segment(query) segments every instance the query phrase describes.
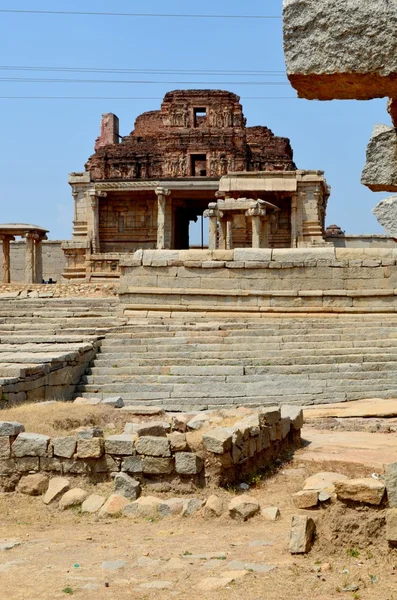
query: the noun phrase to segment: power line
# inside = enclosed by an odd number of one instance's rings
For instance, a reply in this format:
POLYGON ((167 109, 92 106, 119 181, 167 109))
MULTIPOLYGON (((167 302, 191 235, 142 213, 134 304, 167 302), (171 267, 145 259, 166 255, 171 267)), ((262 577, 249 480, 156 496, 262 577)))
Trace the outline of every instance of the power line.
POLYGON ((0 77, 0 82, 19 83, 59 83, 110 84, 143 84, 190 85, 246 85, 261 86, 274 85, 279 86, 290 85, 289 82, 285 82, 243 81, 224 81, 220 82, 216 81, 164 81, 142 80, 123 80, 89 79, 85 79, 39 78, 27 78, 23 77, 19 78, 14 78, 0 77))
POLYGON ((39 66, 22 66, 0 65, 0 70, 7 71, 38 71, 61 72, 103 73, 129 73, 152 74, 189 74, 212 75, 243 75, 256 76, 273 75, 277 76, 281 75, 285 76, 285 71, 281 70, 278 71, 274 70, 261 71, 247 70, 227 70, 183 69, 134 69, 83 67, 67 67, 39 66))
MULTIPOLYGON (((34 99, 43 100, 153 100, 160 101, 164 99, 161 97, 132 97, 92 96, 0 96, 0 99, 23 99, 30 100, 34 99)), ((241 100, 277 100, 281 99, 296 100, 299 98, 292 96, 265 96, 243 97, 242 95, 241 100)))
POLYGON ((26 14, 47 15, 63 15, 86 16, 100 16, 123 17, 162 18, 182 18, 205 19, 281 19, 281 16, 277 15, 238 15, 196 14, 178 14, 156 13, 129 13, 107 12, 77 11, 61 11, 39 10, 5 9, 0 9, 0 13, 26 14))

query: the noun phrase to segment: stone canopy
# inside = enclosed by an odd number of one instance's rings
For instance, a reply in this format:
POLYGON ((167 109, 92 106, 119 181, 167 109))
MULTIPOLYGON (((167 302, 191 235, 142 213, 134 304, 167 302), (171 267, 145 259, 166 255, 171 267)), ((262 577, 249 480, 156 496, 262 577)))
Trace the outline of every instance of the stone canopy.
POLYGON ((48 230, 36 225, 19 223, 7 223, 5 224, 0 224, 0 240, 2 243, 2 263, 3 283, 10 283, 10 242, 15 240, 15 236, 20 236, 26 239, 25 279, 26 283, 42 283, 42 241, 47 239, 48 230))

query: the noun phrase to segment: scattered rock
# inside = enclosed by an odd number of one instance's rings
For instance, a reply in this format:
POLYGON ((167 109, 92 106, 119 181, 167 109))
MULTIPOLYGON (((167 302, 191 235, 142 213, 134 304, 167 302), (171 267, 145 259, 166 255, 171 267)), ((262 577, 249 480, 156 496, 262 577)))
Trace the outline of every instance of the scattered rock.
POLYGON ((47 490, 49 482, 48 476, 40 473, 25 476, 21 478, 17 487, 18 491, 25 494, 33 496, 37 496, 45 494, 47 490))
POLYGON ((290 552, 293 554, 303 554, 310 551, 313 541, 315 533, 315 523, 313 519, 308 516, 293 516, 292 520, 290 536, 290 552))
POLYGON ((0 551, 5 551, 10 550, 22 544, 21 543, 20 541, 15 539, 10 539, 12 540, 1 541, 0 544, 0 551))
POLYGON ((134 479, 124 472, 120 473, 117 473, 114 480, 115 488, 116 493, 120 494, 131 500, 136 500, 140 496, 141 492, 141 487, 139 481, 134 479))
POLYGON ((122 398, 123 397, 118 396, 116 397, 110 397, 105 399, 100 402, 104 405, 116 408, 121 408, 124 406, 124 402, 122 398))
POLYGON ((268 406, 270 407, 261 407, 258 414, 259 418, 259 424, 261 428, 268 426, 271 426, 276 424, 280 421, 281 417, 281 409, 277 406, 272 406, 274 407, 268 406))
POLYGON ((169 422, 157 421, 150 421, 146 423, 127 423, 125 426, 125 432, 132 432, 140 437, 150 436, 159 437, 166 437, 167 433, 171 431, 171 426, 169 422))
POLYGON ((204 511, 204 517, 218 517, 222 515, 224 511, 224 504, 221 498, 215 495, 210 495, 205 504, 204 511))
POLYGON ((229 515, 234 519, 239 519, 245 521, 254 516, 260 511, 260 506, 258 501, 254 498, 249 496, 250 495, 242 494, 244 495, 238 496, 231 501, 228 507, 229 515))
POLYGON ((183 498, 170 498, 172 499, 165 500, 160 503, 158 507, 158 513, 163 517, 177 515, 181 514, 183 508, 184 502, 183 498))
POLYGON ((304 485, 303 490, 316 490, 320 492, 325 491, 329 492, 331 494, 335 494, 335 483, 339 481, 344 481, 349 480, 347 476, 340 473, 330 472, 320 472, 313 475, 306 479, 304 485))
POLYGON ((125 506, 129 504, 129 500, 124 496, 117 494, 112 494, 106 501, 104 505, 100 508, 99 515, 100 517, 105 516, 120 516, 125 506))
POLYGON ((269 507, 262 509, 261 514, 265 519, 271 521, 275 521, 279 519, 280 517, 280 511, 278 507, 269 507))
POLYGON ((370 478, 360 478, 358 479, 354 479, 336 482, 335 487, 338 499, 376 505, 380 505, 384 496, 385 486, 381 481, 370 478))
POLYGON ((153 496, 144 496, 131 503, 127 504, 123 510, 123 514, 127 516, 135 517, 148 518, 154 518, 158 516, 158 507, 163 501, 153 496))
POLYGON ((86 498, 82 504, 81 509, 81 513, 94 513, 98 511, 102 507, 106 500, 104 497, 97 494, 91 494, 86 498))
POLYGON ((187 426, 188 429, 196 431, 202 428, 207 424, 210 419, 210 415, 207 413, 199 413, 199 414, 195 416, 191 419, 188 421, 187 426))
POLYGON ((226 569, 239 570, 243 570, 255 572, 267 573, 277 568, 276 566, 262 563, 257 563, 245 562, 238 560, 233 560, 226 565, 226 569))
POLYGON ((186 516, 190 516, 198 511, 202 508, 203 503, 201 499, 197 498, 191 498, 184 501, 182 511, 182 517, 186 516))
POLYGON ((90 406, 91 405, 97 405, 101 403, 101 400, 98 398, 89 398, 79 397, 74 400, 73 404, 85 406, 84 405, 90 406))
POLYGON ((102 569, 116 571, 121 569, 127 565, 126 561, 122 560, 118 560, 114 561, 106 561, 101 564, 102 569))
POLYGON ((319 492, 316 490, 304 490, 296 493, 292 495, 293 502, 297 508, 304 509, 312 508, 318 506, 319 496, 319 492))
POLYGON ((61 510, 65 510, 74 506, 80 506, 89 495, 86 491, 80 488, 72 488, 64 494, 61 498, 59 503, 59 507, 61 510))

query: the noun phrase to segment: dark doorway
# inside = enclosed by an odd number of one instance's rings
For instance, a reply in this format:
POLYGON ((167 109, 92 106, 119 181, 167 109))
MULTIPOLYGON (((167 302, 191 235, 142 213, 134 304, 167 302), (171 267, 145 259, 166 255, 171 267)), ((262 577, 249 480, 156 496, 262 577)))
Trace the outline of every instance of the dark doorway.
POLYGON ((192 176, 197 177, 205 177, 207 174, 207 158, 206 154, 191 154, 191 172, 192 176))

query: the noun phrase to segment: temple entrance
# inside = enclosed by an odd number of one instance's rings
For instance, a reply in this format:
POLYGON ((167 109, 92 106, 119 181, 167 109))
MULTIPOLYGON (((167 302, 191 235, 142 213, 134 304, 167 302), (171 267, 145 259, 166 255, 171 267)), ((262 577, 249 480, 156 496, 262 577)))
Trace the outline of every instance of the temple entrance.
POLYGON ((191 247, 199 248, 207 246, 204 239, 208 237, 203 219, 203 214, 208 206, 208 199, 199 200, 197 199, 192 200, 179 200, 174 210, 174 239, 173 248, 178 250, 193 248, 191 247))

